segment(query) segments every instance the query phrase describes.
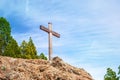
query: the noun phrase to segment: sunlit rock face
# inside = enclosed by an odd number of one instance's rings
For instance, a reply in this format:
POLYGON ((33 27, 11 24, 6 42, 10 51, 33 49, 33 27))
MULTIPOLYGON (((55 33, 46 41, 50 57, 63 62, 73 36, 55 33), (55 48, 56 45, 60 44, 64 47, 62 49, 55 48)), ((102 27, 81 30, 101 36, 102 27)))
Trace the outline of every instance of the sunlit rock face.
POLYGON ((93 80, 90 74, 88 73, 83 69, 77 68, 70 65, 66 63, 61 59, 59 57, 55 57, 50 61, 38 59, 24 59, 16 58, 6 57, 0 56, 0 80, 93 80))

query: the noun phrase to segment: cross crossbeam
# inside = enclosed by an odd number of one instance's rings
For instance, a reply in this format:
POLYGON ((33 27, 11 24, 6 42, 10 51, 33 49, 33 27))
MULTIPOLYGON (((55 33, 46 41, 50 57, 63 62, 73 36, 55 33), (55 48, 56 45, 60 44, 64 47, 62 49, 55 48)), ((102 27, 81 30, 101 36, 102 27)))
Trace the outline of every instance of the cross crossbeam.
POLYGON ((47 28, 42 25, 40 25, 40 29, 48 33, 50 33, 50 32, 55 36, 59 38, 60 38, 60 34, 56 33, 58 32, 51 31, 47 28))
POLYGON ((56 32, 52 31, 52 23, 48 23, 48 28, 47 28, 42 25, 40 25, 40 29, 48 33, 49 35, 48 36, 49 48, 49 60, 51 60, 52 48, 52 35, 53 35, 58 38, 60 38, 60 34, 56 32))

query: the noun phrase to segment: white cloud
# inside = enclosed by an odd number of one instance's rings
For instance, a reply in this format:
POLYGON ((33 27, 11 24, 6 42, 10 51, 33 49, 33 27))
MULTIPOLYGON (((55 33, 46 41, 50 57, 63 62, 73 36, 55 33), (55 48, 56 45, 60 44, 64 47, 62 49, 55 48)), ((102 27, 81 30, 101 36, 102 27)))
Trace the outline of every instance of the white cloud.
POLYGON ((27 14, 29 11, 29 0, 26 0, 26 8, 25 9, 27 14))
POLYGON ((85 67, 84 65, 85 70, 89 72, 92 76, 94 80, 103 80, 104 78, 105 73, 106 69, 103 67, 96 67, 94 66, 85 68, 85 67))
MULTIPOLYGON (((116 3, 116 1, 108 0, 106 1, 102 0, 82 1, 77 1, 79 0, 71 1, 52 1, 54 0, 48 1, 44 1, 38 0, 36 1, 32 0, 12 1, 8 2, 4 0, 0 1, 0 11, 2 8, 4 15, 9 16, 9 14, 13 14, 19 16, 20 16, 24 23, 29 29, 30 27, 30 31, 25 33, 14 33, 12 34, 16 40, 20 43, 24 40, 28 40, 30 36, 31 36, 39 52, 40 52, 40 50, 46 53, 47 53, 48 45, 48 36, 49 35, 44 32, 39 30, 39 25, 43 25, 47 27, 49 21, 53 23, 53 29, 61 34, 61 38, 59 39, 53 37, 53 42, 54 52, 53 56, 58 56, 62 57, 65 61, 76 66, 85 68, 85 70, 91 73, 95 79, 96 80, 102 80, 105 69, 103 66, 97 67, 99 66, 93 66, 98 64, 102 65, 101 61, 100 61, 102 56, 102 61, 104 61, 107 55, 114 55, 114 60, 119 54, 120 50, 119 46, 120 42, 120 18, 119 3, 116 3), (87 64, 86 62, 93 62, 90 60, 95 60, 94 63, 87 64), (81 64, 84 63, 86 64, 81 64)), ((107 62, 111 61, 111 63, 116 61, 109 60, 109 58, 107 62)))
POLYGON ((106 72, 106 69, 109 67, 105 67, 104 65, 104 67, 99 65, 99 67, 97 63, 97 65, 93 63, 86 63, 82 62, 82 59, 78 59, 81 61, 77 61, 77 59, 72 59, 72 56, 71 58, 67 56, 68 57, 63 56, 64 61, 70 64, 79 68, 82 68, 89 73, 90 73, 94 80, 103 80, 104 78, 104 76, 106 72))
MULTIPOLYGON (((35 46, 38 48, 36 49, 43 48, 45 49, 46 48, 47 50, 48 46, 48 34, 47 33, 42 31, 43 30, 39 30, 39 32, 36 32, 32 31, 34 32, 21 33, 22 34, 18 33, 20 34, 16 33, 12 34, 14 38, 18 41, 19 45, 20 45, 23 40, 27 40, 28 42, 30 36, 31 38, 32 36, 33 42, 34 40, 35 46), (44 35, 40 33, 45 33, 45 35, 44 35)), ((64 44, 60 43, 62 42, 56 39, 53 39, 54 43, 53 42, 53 47, 59 47, 63 45, 64 44)), ((54 37, 53 36, 53 38, 54 38, 54 37)))

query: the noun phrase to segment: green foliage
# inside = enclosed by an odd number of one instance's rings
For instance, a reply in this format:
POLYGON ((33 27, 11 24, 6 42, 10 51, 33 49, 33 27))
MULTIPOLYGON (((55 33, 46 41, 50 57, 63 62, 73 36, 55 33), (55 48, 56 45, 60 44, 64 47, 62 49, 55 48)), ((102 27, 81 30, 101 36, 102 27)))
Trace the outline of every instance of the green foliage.
POLYGON ((47 60, 47 58, 42 52, 38 57, 38 59, 42 59, 47 60))
POLYGON ((110 68, 107 69, 107 74, 105 76, 105 80, 116 80, 116 72, 115 72, 110 68))
POLYGON ((30 37, 28 42, 27 43, 24 39, 20 47, 21 53, 21 57, 25 59, 43 59, 47 60, 47 59, 43 53, 42 54, 41 53, 39 57, 37 54, 36 47, 35 46, 31 37, 30 37))
POLYGON ((30 36, 29 41, 27 46, 28 54, 30 54, 32 59, 36 58, 37 54, 36 47, 35 47, 31 37, 30 36))
POLYGON ((25 58, 30 59, 35 59, 37 57, 35 57, 37 54, 37 52, 31 37, 30 36, 28 44, 24 39, 20 47, 21 52, 23 56, 21 57, 25 58))
POLYGON ((1 70, 5 71, 6 69, 6 67, 5 66, 1 66, 1 70))
POLYGON ((20 57, 20 53, 21 55, 20 50, 20 49, 16 41, 17 40, 14 40, 11 36, 11 38, 8 43, 4 51, 3 57, 4 56, 16 57, 20 57))
POLYGON ((21 45, 20 48, 21 54, 26 54, 27 52, 27 42, 24 40, 23 40, 21 45))
POLYGON ((120 80, 120 66, 119 64, 118 71, 119 69, 118 74, 119 76, 118 77, 120 80))
POLYGON ((5 18, 1 17, 0 18, 0 55, 4 56, 8 56, 17 58, 32 59, 43 59, 47 60, 47 59, 43 53, 42 54, 41 53, 39 57, 37 54, 37 51, 35 46, 31 37, 30 37, 28 42, 27 43, 24 39, 21 45, 20 44, 20 48, 18 45, 16 41, 11 35, 11 28, 9 23, 5 18))
POLYGON ((8 43, 10 38, 11 32, 10 24, 9 23, 5 18, 1 17, 0 18, 0 55, 2 55, 4 51, 4 50, 8 43))
MULTIPOLYGON (((116 72, 111 69, 112 68, 107 68, 107 72, 104 77, 104 80, 119 80, 120 78, 120 76, 118 76, 117 76, 116 72)), ((118 68, 119 70, 118 75, 120 74, 119 71, 120 73, 120 65, 118 68)))
POLYGON ((120 64, 118 68, 119 69, 118 74, 119 76, 120 74, 120 64))

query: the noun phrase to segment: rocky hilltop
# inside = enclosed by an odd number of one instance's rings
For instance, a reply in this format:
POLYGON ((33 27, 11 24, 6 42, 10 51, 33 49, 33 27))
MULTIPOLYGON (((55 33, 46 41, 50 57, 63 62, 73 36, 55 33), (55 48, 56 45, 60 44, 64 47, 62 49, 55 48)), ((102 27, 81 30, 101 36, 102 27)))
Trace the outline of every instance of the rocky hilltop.
POLYGON ((38 59, 24 59, 16 58, 6 57, 0 56, 0 80, 93 80, 90 74, 88 73, 83 69, 77 68, 70 65, 66 63, 61 59, 59 57, 55 57, 50 61, 38 59))

